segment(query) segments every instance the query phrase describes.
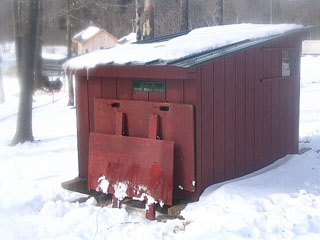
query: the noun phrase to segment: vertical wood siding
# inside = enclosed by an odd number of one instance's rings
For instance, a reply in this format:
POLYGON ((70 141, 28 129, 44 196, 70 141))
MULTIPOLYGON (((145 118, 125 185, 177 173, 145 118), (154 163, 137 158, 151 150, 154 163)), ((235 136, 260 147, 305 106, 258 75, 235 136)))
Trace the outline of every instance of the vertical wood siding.
POLYGON ((201 96, 201 123, 197 127, 198 132, 201 131, 201 149, 202 165, 201 178, 203 188, 212 184, 241 176, 268 165, 287 154, 298 152, 299 97, 299 77, 281 78, 281 48, 296 48, 300 46, 301 40, 298 36, 287 38, 279 39, 220 58, 198 67, 199 77, 197 94, 201 96))

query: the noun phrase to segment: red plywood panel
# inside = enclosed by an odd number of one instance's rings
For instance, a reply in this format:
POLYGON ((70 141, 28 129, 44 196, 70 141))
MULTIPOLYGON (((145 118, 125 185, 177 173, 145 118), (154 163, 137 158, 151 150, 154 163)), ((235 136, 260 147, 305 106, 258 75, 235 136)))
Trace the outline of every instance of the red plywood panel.
POLYGON ((167 80, 166 83, 166 101, 172 103, 183 103, 184 99, 183 93, 184 91, 184 87, 183 85, 184 81, 182 80, 167 80))
POLYGON ((262 168, 262 163, 263 157, 262 152, 263 140, 262 142, 263 136, 263 82, 262 84, 261 80, 263 77, 263 57, 262 46, 259 46, 254 48, 255 54, 255 80, 254 78, 255 84, 255 97, 254 95, 255 101, 254 99, 255 105, 255 123, 254 125, 255 129, 254 134, 255 132, 255 170, 262 168))
POLYGON ((225 135, 224 131, 225 127, 225 120, 224 103, 225 99, 224 94, 225 85, 224 76, 224 58, 220 58, 214 61, 214 84, 213 88, 214 92, 214 138, 214 147, 213 145, 214 151, 214 181, 215 183, 223 181, 225 179, 224 170, 225 166, 224 157, 224 147, 225 135))
POLYGON ((122 79, 117 79, 117 98, 119 99, 132 100, 132 88, 131 79, 127 78, 120 78, 122 79))
POLYGON ((173 163, 174 141, 169 141, 112 135, 104 134, 90 133, 89 158, 89 167, 88 188, 96 190, 99 184, 98 179, 104 176, 109 182, 108 193, 115 194, 115 189, 117 184, 122 183, 126 185, 125 194, 129 197, 135 197, 140 198, 146 195, 153 197, 156 201, 165 203, 172 206, 173 178, 173 163))
POLYGON ((158 102, 165 102, 166 98, 166 94, 164 93, 157 93, 149 92, 149 101, 158 102))
POLYGON ((132 99, 135 100, 147 101, 149 100, 149 96, 148 92, 133 92, 132 95, 132 99))
POLYGON ((94 132, 94 118, 93 120, 94 112, 94 105, 93 107, 94 98, 101 98, 102 94, 101 87, 101 79, 99 78, 90 78, 90 79, 88 82, 88 87, 89 105, 89 112, 90 128, 90 132, 94 132))
MULTIPOLYGON (((265 166, 271 163, 271 157, 270 159, 271 153, 271 116, 272 112, 271 108, 272 98, 272 82, 270 81, 265 81, 267 82, 263 82, 263 166, 265 166)), ((272 51, 264 51, 263 54, 263 78, 270 78, 272 75, 272 66, 271 62, 272 58, 272 51)), ((270 43, 263 45, 266 47, 271 47, 270 43)))
POLYGON ((254 144, 254 130, 255 126, 254 117, 254 107, 255 105, 254 100, 255 96, 254 91, 255 84, 254 79, 254 48, 246 50, 246 111, 245 109, 246 118, 245 151, 245 173, 249 173, 254 171, 254 160, 255 158, 254 153, 255 149, 254 144))
MULTIPOLYGON (((271 129, 271 162, 273 162, 280 158, 279 149, 279 123, 280 101, 280 81, 282 80, 274 80, 276 81, 271 81, 272 87, 272 98, 271 129)), ((281 50, 277 49, 272 51, 272 77, 277 77, 281 76, 281 50)), ((276 48, 279 47, 279 42, 278 40, 273 42, 272 47, 276 48)))
POLYGON ((117 80, 114 78, 103 78, 102 81, 102 97, 104 98, 108 98, 115 99, 118 97, 116 96, 117 90, 117 80))
POLYGON ((192 105, 137 101, 118 100, 106 99, 95 99, 95 124, 97 132, 101 133, 114 134, 115 122, 115 116, 117 112, 123 112, 126 116, 126 135, 133 137, 147 138, 149 133, 149 114, 159 115, 160 135, 161 139, 167 140, 175 142, 175 174, 174 185, 177 190, 180 186, 189 191, 194 191, 195 188, 193 184, 195 177, 194 146, 194 114, 192 105))
POLYGON ((202 104, 202 125, 201 123, 202 131, 201 135, 202 137, 202 173, 201 171, 202 179, 202 184, 206 186, 212 184, 214 180, 214 176, 213 175, 214 171, 213 162, 213 145, 214 147, 213 140, 213 90, 213 62, 209 62, 201 67, 202 71, 202 100, 201 98, 202 104))
POLYGON ((89 124, 88 101, 88 80, 84 77, 80 77, 82 78, 77 78, 76 85, 76 102, 77 122, 77 126, 78 148, 78 153, 79 175, 81 177, 88 177, 88 159, 89 137, 89 124))
POLYGON ((246 56, 245 51, 241 51, 236 54, 236 176, 238 177, 244 175, 245 171, 245 144, 246 136, 245 138, 246 132, 246 114, 245 116, 246 110, 246 74, 245 70, 246 66, 246 56))
POLYGON ((236 101, 235 96, 236 91, 235 72, 236 68, 235 67, 235 55, 230 55, 225 58, 225 178, 226 180, 234 178, 236 175, 236 173, 235 148, 236 150, 235 144, 236 110, 236 101))

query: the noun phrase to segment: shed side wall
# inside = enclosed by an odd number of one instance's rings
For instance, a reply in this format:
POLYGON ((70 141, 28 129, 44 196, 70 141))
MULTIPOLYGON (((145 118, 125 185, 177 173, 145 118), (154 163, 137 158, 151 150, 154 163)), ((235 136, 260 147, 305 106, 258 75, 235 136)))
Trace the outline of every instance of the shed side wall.
POLYGON ((301 51, 301 35, 293 35, 282 38, 225 56, 198 67, 199 74, 197 91, 201 98, 201 113, 196 119, 202 122, 197 127, 198 133, 201 132, 201 144, 200 153, 202 167, 200 174, 203 189, 211 184, 227 180, 247 174, 270 164, 287 154, 298 153, 299 97, 300 75, 285 78, 281 78, 281 52, 283 48, 295 48, 301 51))

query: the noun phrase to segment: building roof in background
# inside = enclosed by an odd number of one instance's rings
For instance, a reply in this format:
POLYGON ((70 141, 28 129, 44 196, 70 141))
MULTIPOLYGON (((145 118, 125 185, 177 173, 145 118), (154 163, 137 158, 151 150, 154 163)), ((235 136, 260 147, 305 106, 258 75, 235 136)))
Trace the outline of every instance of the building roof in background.
POLYGON ((116 40, 117 40, 116 38, 105 30, 97 27, 95 26, 89 26, 88 28, 78 33, 74 36, 72 40, 78 43, 83 43, 90 39, 102 31, 106 33, 116 40))
POLYGON ((125 44, 132 43, 136 42, 136 33, 132 32, 127 35, 123 37, 118 40, 118 44, 125 44))
POLYGON ((201 28, 188 32, 180 33, 131 44, 119 45, 113 49, 101 50, 71 59, 64 66, 71 69, 93 68, 97 65, 166 65, 184 67, 193 67, 212 60, 212 59, 267 41, 271 40, 280 36, 305 29, 302 25, 288 24, 236 24, 232 25, 227 25, 201 28))

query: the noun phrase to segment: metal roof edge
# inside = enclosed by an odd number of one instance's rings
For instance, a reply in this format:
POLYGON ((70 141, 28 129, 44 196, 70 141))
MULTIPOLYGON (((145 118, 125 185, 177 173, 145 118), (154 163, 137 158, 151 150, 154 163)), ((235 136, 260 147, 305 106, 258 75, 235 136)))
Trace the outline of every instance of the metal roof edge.
POLYGON ((189 55, 188 56, 170 61, 167 61, 167 65, 187 68, 188 67, 196 67, 203 64, 211 61, 217 58, 251 47, 282 37, 287 36, 312 29, 315 26, 307 26, 281 34, 275 35, 270 37, 253 40, 246 40, 227 45, 222 47, 195 54, 189 55))

